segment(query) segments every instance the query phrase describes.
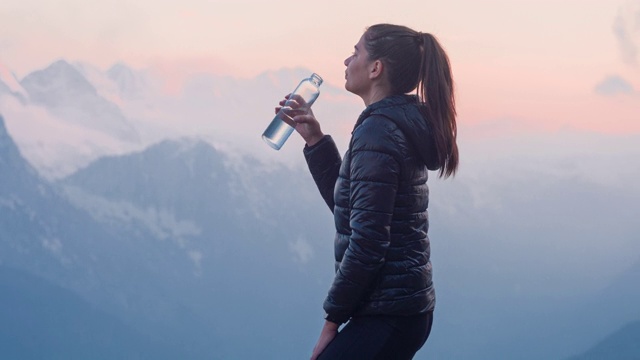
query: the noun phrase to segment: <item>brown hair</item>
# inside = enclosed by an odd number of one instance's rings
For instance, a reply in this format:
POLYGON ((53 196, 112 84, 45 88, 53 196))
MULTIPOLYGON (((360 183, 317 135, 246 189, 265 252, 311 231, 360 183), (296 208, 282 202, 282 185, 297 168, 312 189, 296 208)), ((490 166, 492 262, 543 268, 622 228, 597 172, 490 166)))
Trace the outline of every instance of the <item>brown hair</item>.
POLYGON ((379 59, 383 62, 393 94, 406 94, 416 89, 418 101, 433 134, 440 166, 439 176, 444 178, 455 175, 459 161, 458 149, 456 141, 457 133, 454 87, 449 59, 444 50, 435 37, 431 34, 418 32, 404 26, 385 24, 379 24, 368 27, 365 33, 365 46, 371 60, 379 59))

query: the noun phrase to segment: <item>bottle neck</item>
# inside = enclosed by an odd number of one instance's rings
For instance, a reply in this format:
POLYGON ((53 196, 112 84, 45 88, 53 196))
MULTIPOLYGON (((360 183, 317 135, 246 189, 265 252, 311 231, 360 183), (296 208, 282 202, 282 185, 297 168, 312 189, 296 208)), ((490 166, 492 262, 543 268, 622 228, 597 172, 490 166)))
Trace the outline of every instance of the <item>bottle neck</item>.
POLYGON ((320 86, 322 84, 323 80, 318 74, 314 73, 313 73, 310 78, 310 79, 316 86, 320 86))

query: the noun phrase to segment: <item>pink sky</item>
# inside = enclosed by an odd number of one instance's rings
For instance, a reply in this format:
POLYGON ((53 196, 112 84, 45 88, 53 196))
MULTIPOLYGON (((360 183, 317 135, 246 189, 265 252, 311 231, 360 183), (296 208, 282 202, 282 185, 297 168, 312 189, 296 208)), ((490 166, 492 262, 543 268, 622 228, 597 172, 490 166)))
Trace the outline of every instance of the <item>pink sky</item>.
POLYGON ((180 2, 139 0, 134 4, 125 0, 101 1, 64 0, 53 2, 34 0, 5 0, 0 12, 0 62, 20 77, 59 58, 75 61, 86 61, 105 69, 119 60, 139 68, 153 65, 169 71, 208 71, 244 77, 283 67, 303 66, 319 73, 330 83, 342 87, 344 70, 343 61, 367 25, 380 22, 401 23, 422 31, 434 33, 447 49, 453 65, 457 85, 460 120, 470 125, 496 124, 497 129, 552 131, 568 128, 610 133, 640 133, 640 0, 495 0, 480 2, 471 0, 437 1, 380 1, 376 0, 347 2, 330 0, 320 2, 264 1, 219 1, 187 0, 180 2))

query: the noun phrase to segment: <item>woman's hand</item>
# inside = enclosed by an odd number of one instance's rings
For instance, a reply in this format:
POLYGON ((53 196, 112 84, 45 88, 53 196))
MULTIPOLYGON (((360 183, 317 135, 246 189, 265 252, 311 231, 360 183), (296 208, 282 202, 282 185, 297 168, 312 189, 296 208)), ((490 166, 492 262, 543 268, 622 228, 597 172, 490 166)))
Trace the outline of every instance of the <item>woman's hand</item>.
POLYGON ((284 111, 291 119, 284 118, 283 120, 295 128, 296 131, 300 134, 307 144, 309 146, 313 146, 324 137, 319 123, 310 108, 306 108, 304 101, 301 97, 297 96, 292 97, 290 93, 279 103, 280 107, 275 108, 276 113, 283 108, 288 109, 284 111))
POLYGON ((322 330, 318 341, 314 348, 312 353, 311 360, 316 360, 319 356, 333 339, 334 339, 338 332, 338 324, 326 320, 322 330))

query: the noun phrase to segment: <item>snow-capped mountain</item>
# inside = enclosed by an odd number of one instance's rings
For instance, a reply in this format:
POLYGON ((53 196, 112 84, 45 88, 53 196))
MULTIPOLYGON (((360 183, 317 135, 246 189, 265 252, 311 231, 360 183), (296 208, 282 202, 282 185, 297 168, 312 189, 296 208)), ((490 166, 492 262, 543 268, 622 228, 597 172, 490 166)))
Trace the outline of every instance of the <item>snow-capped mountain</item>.
MULTIPOLYGON (((31 353, 64 358, 91 348, 113 351, 126 358, 155 354, 155 349, 165 349, 158 353, 167 358, 190 353, 181 347, 192 348, 196 356, 204 341, 185 338, 180 346, 165 345, 163 332, 169 332, 167 322, 173 317, 192 318, 188 313, 178 314, 180 300, 163 295, 167 290, 159 273, 165 260, 171 263, 171 274, 179 274, 183 263, 191 275, 191 261, 183 252, 173 255, 177 246, 172 242, 160 241, 145 227, 130 232, 111 223, 98 221, 88 213, 69 202, 59 188, 43 179, 26 163, 5 131, 0 117, 0 227, 0 265, 3 276, 9 272, 27 282, 19 286, 10 278, 2 278, 0 285, 4 290, 22 291, 9 298, 4 291, 0 301, 4 304, 12 304, 19 298, 24 298, 20 307, 12 309, 3 306, 0 311, 0 318, 11 321, 14 340, 2 348, 3 356, 22 358, 31 353), (84 314, 97 323, 82 321, 79 314, 84 314), (131 334, 133 343, 118 334, 131 334), (45 295, 47 307, 42 301, 37 295, 45 295), (111 329, 119 333, 105 333, 102 329, 111 329), (82 334, 73 335, 80 330, 76 326, 83 326, 82 334), (152 327, 159 331, 147 331, 152 327), (48 328, 55 324, 59 328, 48 328)), ((190 319, 189 323, 196 326, 194 330, 203 334, 211 334, 198 327, 198 319, 190 319)), ((169 326, 180 326, 176 321, 169 326)))
MULTIPOLYGON (((51 179, 63 177, 105 155, 115 155, 138 151, 154 143, 186 136, 198 137, 230 153, 249 154, 262 160, 289 163, 301 162, 300 149, 304 143, 295 135, 280 152, 267 151, 260 136, 274 115, 273 110, 280 99, 294 88, 301 79, 310 75, 311 71, 300 68, 266 72, 252 79, 242 79, 202 73, 174 76, 171 68, 134 70, 121 62, 104 71, 86 63, 71 63, 60 59, 44 69, 35 71, 19 81, 7 70, 2 71, 3 86, 0 95, 0 111, 7 119, 7 127, 26 158, 44 176, 51 179)), ((354 97, 345 96, 345 90, 324 83, 322 93, 314 109, 324 128, 342 143, 346 144, 354 120, 363 107, 354 97)))
POLYGON ((142 148, 144 144, 140 141, 137 131, 115 104, 99 94, 94 86, 73 66, 61 59, 44 70, 37 71, 27 76, 14 88, 23 91, 0 92, 0 113, 5 116, 7 129, 16 142, 21 153, 40 174, 47 178, 57 178, 68 174, 106 154, 121 154, 142 148))
POLYGON ((139 136, 136 130, 123 114, 117 105, 100 96, 95 88, 75 67, 63 60, 58 60, 45 69, 33 72, 22 79, 21 84, 28 94, 31 103, 45 107, 57 117, 61 119, 83 127, 101 132, 119 140, 134 143, 139 142, 139 136))

